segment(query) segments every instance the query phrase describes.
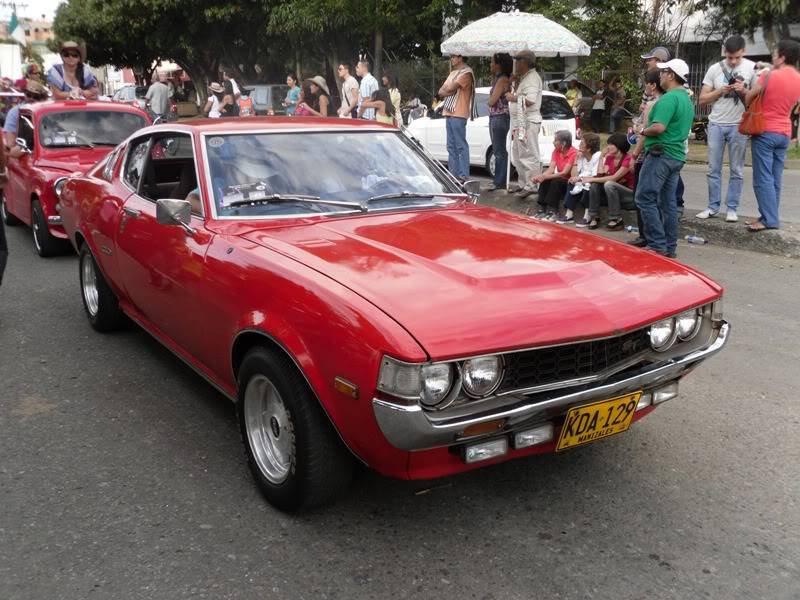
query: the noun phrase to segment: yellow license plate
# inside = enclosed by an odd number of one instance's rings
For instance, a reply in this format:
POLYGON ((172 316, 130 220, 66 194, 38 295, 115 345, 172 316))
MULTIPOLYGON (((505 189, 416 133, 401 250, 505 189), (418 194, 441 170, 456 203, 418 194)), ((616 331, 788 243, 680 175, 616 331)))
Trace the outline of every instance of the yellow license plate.
POLYGON ((643 392, 638 392, 570 409, 567 414, 560 435, 556 451, 561 451, 589 443, 626 431, 631 424, 637 404, 643 392))

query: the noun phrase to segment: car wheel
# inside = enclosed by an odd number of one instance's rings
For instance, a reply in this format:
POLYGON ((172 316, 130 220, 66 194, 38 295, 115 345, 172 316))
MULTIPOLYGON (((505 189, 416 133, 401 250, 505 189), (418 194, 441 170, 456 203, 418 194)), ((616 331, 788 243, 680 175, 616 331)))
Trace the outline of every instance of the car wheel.
POLYGON ((274 506, 285 511, 294 511, 331 502, 345 492, 352 478, 354 466, 352 457, 344 446, 305 380, 289 359, 263 347, 256 347, 246 355, 241 365, 237 380, 239 393, 237 411, 241 434, 249 466, 263 495, 274 506))
POLYGON ((485 167, 488 172, 493 179, 495 176, 495 172, 496 158, 491 147, 487 152, 485 167))
POLYGON ((8 211, 5 199, 3 195, 0 199, 0 215, 4 224, 8 226, 15 226, 21 224, 21 221, 16 217, 10 213, 8 211))
POLYGON ((34 246, 37 253, 42 257, 50 257, 65 253, 67 249, 67 241, 56 238, 50 234, 42 208, 38 200, 33 200, 31 207, 31 222, 34 246))
POLYGON ((87 244, 83 244, 79 253, 79 275, 83 304, 90 324, 96 331, 105 332, 119 329, 125 324, 125 317, 119 305, 118 299, 108 284, 97 266, 96 262, 87 244))

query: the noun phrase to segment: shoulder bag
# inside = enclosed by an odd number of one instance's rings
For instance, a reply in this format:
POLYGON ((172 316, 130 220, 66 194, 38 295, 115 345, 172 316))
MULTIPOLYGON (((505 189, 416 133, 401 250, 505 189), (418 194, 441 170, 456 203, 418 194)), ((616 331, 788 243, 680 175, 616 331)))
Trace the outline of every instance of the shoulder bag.
POLYGON ((765 78, 763 87, 756 97, 752 101, 743 114, 738 129, 740 134, 747 135, 759 135, 764 133, 766 126, 763 111, 763 100, 766 90, 770 73, 768 72, 765 78))

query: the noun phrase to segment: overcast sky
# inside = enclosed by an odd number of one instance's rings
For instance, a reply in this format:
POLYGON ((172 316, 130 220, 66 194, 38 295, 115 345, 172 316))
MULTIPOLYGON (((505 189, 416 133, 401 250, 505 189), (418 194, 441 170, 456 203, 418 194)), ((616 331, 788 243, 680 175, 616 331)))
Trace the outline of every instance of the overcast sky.
MULTIPOLYGON (((18 16, 32 18, 40 18, 42 14, 45 14, 47 19, 51 20, 54 17, 56 8, 64 0, 16 0, 18 5, 27 4, 27 7, 23 8, 20 6, 18 9, 18 16)), ((11 8, 0 8, 0 18, 6 21, 9 19, 12 11, 11 8)))

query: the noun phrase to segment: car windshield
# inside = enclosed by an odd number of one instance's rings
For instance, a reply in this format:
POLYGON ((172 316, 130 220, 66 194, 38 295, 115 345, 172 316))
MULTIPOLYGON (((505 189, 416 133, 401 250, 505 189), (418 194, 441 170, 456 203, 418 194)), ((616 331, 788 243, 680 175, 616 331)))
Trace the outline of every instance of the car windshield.
POLYGON ((550 96, 542 95, 541 113, 544 120, 557 120, 570 119, 575 117, 573 110, 565 98, 560 96, 550 96))
POLYGON ((412 142, 401 133, 390 131, 332 131, 326 132, 261 133, 215 135, 205 137, 205 144, 217 216, 254 216, 265 217, 320 213, 337 213, 453 203, 456 190, 412 147, 412 142))
POLYGON ((92 146, 98 145, 107 146, 116 146, 134 132, 147 125, 146 121, 142 116, 126 112, 98 110, 73 110, 69 111, 49 113, 42 118, 39 128, 39 136, 42 146, 47 147, 92 146))

